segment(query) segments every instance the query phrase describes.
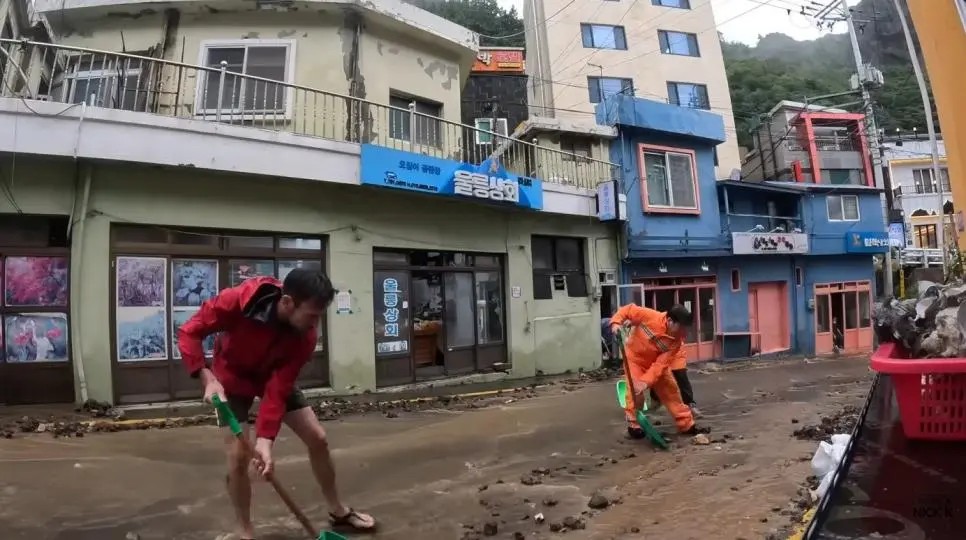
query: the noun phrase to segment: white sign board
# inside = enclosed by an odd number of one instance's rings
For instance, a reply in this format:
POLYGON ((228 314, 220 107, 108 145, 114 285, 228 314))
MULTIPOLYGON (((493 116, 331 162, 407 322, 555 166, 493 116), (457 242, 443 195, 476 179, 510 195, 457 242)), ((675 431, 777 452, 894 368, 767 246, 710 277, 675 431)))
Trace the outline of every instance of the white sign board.
POLYGON ((733 253, 737 255, 748 254, 807 254, 809 250, 808 237, 806 233, 746 233, 732 233, 733 239, 733 253))
POLYGON ((616 182, 612 181, 598 183, 597 190, 598 219, 602 221, 611 221, 619 218, 618 212, 616 190, 616 182))

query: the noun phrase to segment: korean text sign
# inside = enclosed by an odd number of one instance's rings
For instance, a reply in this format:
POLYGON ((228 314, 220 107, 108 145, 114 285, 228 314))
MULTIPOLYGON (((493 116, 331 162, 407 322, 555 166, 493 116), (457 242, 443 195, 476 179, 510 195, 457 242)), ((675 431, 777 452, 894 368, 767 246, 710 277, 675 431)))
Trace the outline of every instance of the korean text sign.
POLYGON ((846 244, 845 248, 847 253, 884 253, 890 251, 890 238, 888 232, 884 231, 875 231, 873 232, 851 232, 845 235, 846 244))
POLYGON ((409 286, 408 274, 404 271, 374 271, 374 317, 376 354, 382 356, 404 354, 409 353, 409 338, 410 332, 408 292, 409 286))
POLYGON ((490 202, 537 210, 543 208, 542 183, 539 179, 520 176, 507 172, 498 159, 488 159, 479 166, 372 145, 364 144, 361 153, 361 180, 362 184, 490 202))

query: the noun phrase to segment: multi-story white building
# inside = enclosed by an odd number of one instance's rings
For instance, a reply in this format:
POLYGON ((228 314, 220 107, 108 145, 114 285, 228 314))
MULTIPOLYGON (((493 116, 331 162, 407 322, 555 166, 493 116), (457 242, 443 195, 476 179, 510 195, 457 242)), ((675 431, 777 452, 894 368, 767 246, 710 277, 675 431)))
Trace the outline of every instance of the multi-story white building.
POLYGON ((930 142, 924 139, 886 141, 883 158, 888 170, 895 208, 902 210, 907 242, 910 247, 934 249, 939 247, 937 229, 941 215, 945 215, 946 229, 946 242, 954 240, 953 219, 954 209, 944 143, 939 140, 940 164, 940 178, 934 178, 930 142))
POLYGON ((710 0, 603 0, 575 3, 568 0, 526 0, 523 8, 528 54, 527 68, 532 89, 530 99, 531 116, 554 117, 571 121, 594 122, 594 108, 607 94, 626 93, 649 99, 657 99, 684 106, 710 110, 724 117, 727 140, 716 148, 716 177, 727 178, 740 163, 732 107, 723 58, 710 0))

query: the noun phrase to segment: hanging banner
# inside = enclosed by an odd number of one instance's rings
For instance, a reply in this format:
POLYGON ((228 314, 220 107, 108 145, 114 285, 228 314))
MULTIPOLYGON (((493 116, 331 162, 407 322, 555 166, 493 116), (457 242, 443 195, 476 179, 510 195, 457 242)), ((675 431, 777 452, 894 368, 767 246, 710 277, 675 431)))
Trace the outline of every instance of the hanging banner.
POLYGON ((745 232, 743 233, 732 233, 733 247, 733 253, 737 255, 750 254, 807 254, 809 250, 808 235, 804 233, 757 233, 745 232))

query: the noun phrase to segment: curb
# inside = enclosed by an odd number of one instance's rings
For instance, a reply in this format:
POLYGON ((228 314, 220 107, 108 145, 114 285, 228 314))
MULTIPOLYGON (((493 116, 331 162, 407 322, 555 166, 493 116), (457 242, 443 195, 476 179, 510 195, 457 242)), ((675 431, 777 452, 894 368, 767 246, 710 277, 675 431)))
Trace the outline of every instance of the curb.
MULTIPOLYGON (((390 400, 380 402, 389 404, 416 403, 446 398, 454 399, 465 398, 474 398, 492 396, 507 393, 512 393, 527 389, 535 390, 548 387, 550 385, 542 385, 473 392, 458 394, 446 394, 437 396, 390 400)), ((100 419, 78 422, 89 427, 106 424, 121 425, 157 425, 183 418, 215 418, 214 412, 196 415, 178 416, 164 416, 152 418, 114 420, 110 419, 100 419)))
POLYGON ((802 516, 801 523, 795 526, 794 531, 788 538, 787 540, 804 540, 804 535, 808 527, 815 515, 818 507, 812 507, 802 516))

